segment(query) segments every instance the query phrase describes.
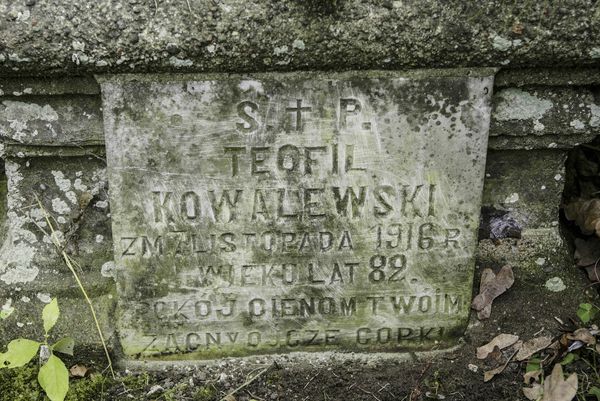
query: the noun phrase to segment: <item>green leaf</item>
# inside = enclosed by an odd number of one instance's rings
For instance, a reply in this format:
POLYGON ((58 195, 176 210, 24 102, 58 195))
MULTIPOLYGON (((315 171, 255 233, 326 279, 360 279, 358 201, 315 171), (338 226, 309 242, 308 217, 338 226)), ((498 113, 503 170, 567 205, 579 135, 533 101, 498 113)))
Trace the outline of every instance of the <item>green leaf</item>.
POLYGON ((26 339, 17 339, 10 342, 7 347, 7 352, 0 354, 0 361, 1 365, 0 368, 4 367, 15 368, 23 366, 29 362, 37 354, 40 344, 34 341, 26 339))
POLYGON ((65 337, 58 341, 51 347, 53 351, 54 351, 73 356, 73 351, 75 342, 73 338, 69 337, 65 337))
POLYGON ((526 372, 536 371, 541 370, 541 359, 539 358, 531 358, 528 362, 526 366, 526 372))
POLYGON ((600 388, 596 387, 597 386, 592 386, 588 391, 588 395, 590 395, 595 396, 598 401, 600 401, 600 388))
POLYGON ((565 366, 573 362, 574 361, 579 359, 579 356, 573 353, 568 353, 563 359, 560 363, 561 365, 565 366))
POLYGON ((51 401, 63 401, 67 393, 69 386, 69 377, 67 369, 63 362, 59 358, 54 355, 51 355, 46 364, 41 367, 38 374, 38 381, 40 385, 44 390, 46 394, 51 401))
POLYGON ((592 304, 586 303, 581 303, 577 311, 577 315, 583 323, 587 323, 592 319, 594 318, 597 313, 597 311, 592 304))
POLYGON ((45 306, 42 313, 42 317, 45 330, 47 334, 54 326, 60 314, 58 303, 55 297, 50 303, 45 306))

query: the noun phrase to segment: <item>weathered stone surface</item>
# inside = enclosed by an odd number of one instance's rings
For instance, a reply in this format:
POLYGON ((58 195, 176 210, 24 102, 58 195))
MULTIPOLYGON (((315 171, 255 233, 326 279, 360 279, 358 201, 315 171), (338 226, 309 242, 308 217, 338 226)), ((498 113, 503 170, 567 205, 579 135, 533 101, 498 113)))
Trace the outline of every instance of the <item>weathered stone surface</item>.
MULTIPOLYGON (((94 325, 75 280, 51 239, 52 233, 44 215, 46 211, 54 229, 54 237, 58 239, 67 253, 75 260, 77 271, 99 310, 106 311, 112 309, 111 300, 114 284, 113 279, 103 266, 112 264, 112 243, 108 215, 107 192, 104 161, 91 156, 60 158, 22 156, 6 158, 6 174, 8 179, 7 208, 7 231, 0 252, 0 296, 3 304, 9 304, 16 311, 0 326, 0 338, 8 339, 23 336, 40 337, 40 310, 53 297, 58 297, 67 315, 76 322, 62 322, 60 327, 69 328, 63 332, 76 338, 78 344, 97 344, 98 340, 94 335, 94 325)), ((99 313, 99 318, 105 327, 110 328, 109 314, 99 313)), ((111 331, 107 329, 105 335, 110 338, 111 331)))
POLYGON ((18 1, 0 1, 0 72, 4 74, 51 73, 172 71, 227 72, 310 69, 350 69, 482 66, 540 67, 597 65, 600 54, 600 38, 596 3, 591 0, 575 0, 566 5, 555 2, 507 2, 496 0, 474 2, 425 0, 416 2, 385 0, 264 1, 228 0, 214 3, 197 0, 152 2, 101 0, 87 3, 59 0, 39 0, 34 2, 18 1))
POLYGON ((592 67, 582 68, 566 68, 554 66, 550 68, 521 68, 517 69, 509 68, 501 68, 496 75, 494 83, 495 88, 534 86, 536 87, 557 86, 567 87, 572 86, 591 86, 600 84, 600 69, 592 67))
POLYGON ((102 123, 98 87, 94 80, 73 79, 43 80, 39 79, 0 80, 0 128, 2 157, 7 169, 2 173, 8 180, 0 191, 4 200, 0 255, 0 306, 11 307, 14 311, 0 326, 0 337, 2 341, 19 337, 42 338, 40 311, 52 297, 58 297, 64 317, 60 319, 55 332, 75 337, 78 347, 87 346, 87 352, 97 346, 99 339, 90 333, 96 332, 93 320, 71 273, 51 240, 51 231, 38 200, 46 211, 55 231, 55 236, 77 265, 76 269, 96 306, 97 314, 107 338, 111 338, 114 281, 110 273, 113 258, 105 170, 102 123))
POLYGON ((565 182, 565 163, 567 151, 560 149, 534 149, 532 150, 518 150, 488 151, 483 198, 483 208, 480 229, 480 240, 478 248, 478 260, 482 267, 501 266, 508 264, 523 270, 531 277, 537 278, 544 277, 545 272, 558 272, 573 264, 571 252, 560 231, 560 218, 559 213, 565 182))
MULTIPOLYGON (((559 211, 565 179, 565 163, 568 152, 558 149, 534 149, 536 150, 489 151, 487 161, 483 200, 483 205, 496 210, 506 212, 506 218, 515 221, 521 230, 542 228, 559 227, 559 211)), ((501 234, 494 237, 501 238, 501 234)))
POLYGON ((96 235, 101 234, 106 238, 106 232, 102 231, 94 232, 94 227, 103 225, 107 218, 105 214, 107 193, 104 163, 90 156, 64 159, 38 158, 7 159, 6 165, 8 179, 8 207, 9 237, 7 241, 9 249, 4 249, 1 257, 2 263, 0 279, 7 284, 35 282, 35 278, 42 278, 40 286, 49 285, 53 277, 62 281, 51 268, 62 264, 58 255, 48 236, 51 232, 45 218, 43 207, 49 216, 57 236, 61 238, 61 242, 74 247, 68 251, 72 256, 77 256, 82 267, 92 270, 88 263, 102 256, 105 262, 110 260, 110 245, 105 241, 96 240, 96 235), (85 216, 81 214, 87 211, 91 212, 85 216), (85 248, 81 248, 78 244, 85 244, 85 248), (36 196, 40 199, 41 205, 37 201, 36 196), (94 211, 100 214, 95 216, 94 211), (76 237, 77 243, 73 242, 76 237))
MULTIPOLYGON (((493 102, 500 103, 504 88, 518 89, 553 103, 553 108, 541 119, 546 128, 542 135, 532 129, 532 119, 495 121, 490 128, 490 151, 487 160, 487 187, 482 204, 518 222, 522 239, 510 238, 479 241, 480 262, 482 266, 499 266, 508 262, 519 266, 541 281, 548 270, 554 274, 570 262, 569 250, 556 225, 564 175, 563 162, 567 149, 594 136, 596 130, 587 123, 590 114, 572 114, 586 124, 581 133, 570 126, 569 110, 578 110, 582 101, 586 112, 593 103, 593 84, 598 82, 596 70, 518 70, 500 72, 496 77, 493 102), (557 149, 546 149, 552 143, 557 143, 557 149)), ((19 165, 16 173, 24 178, 8 194, 14 199, 16 189, 21 188, 27 197, 23 205, 34 201, 33 192, 44 198, 42 189, 30 184, 41 179, 53 194, 61 194, 53 177, 47 171, 60 169, 68 177, 73 168, 87 176, 103 166, 104 146, 73 146, 73 140, 88 135, 89 144, 104 144, 104 134, 95 121, 90 132, 80 128, 89 123, 85 114, 65 111, 62 118, 69 123, 56 125, 59 134, 54 139, 49 130, 44 131, 44 139, 34 143, 37 137, 25 136, 23 145, 7 137, 10 130, 4 129, 4 157, 19 165), (65 157, 73 160, 67 164, 65 157), (71 128, 79 134, 70 133, 71 128)), ((38 315, 44 303, 38 297, 58 296, 63 300, 64 312, 76 317, 72 320, 82 324, 74 332, 65 327, 64 335, 83 334, 77 342, 98 345, 98 339, 85 334, 84 325, 94 332, 84 305, 80 310, 71 309, 79 297, 68 271, 49 244, 35 245, 36 267, 43 266, 42 272, 30 283, 0 283, 0 306, 11 304, 16 312, 0 327, 0 339, 41 334, 38 315)), ((110 216, 108 207, 88 209, 83 221, 96 221, 85 235, 72 237, 78 248, 86 249, 84 264, 89 275, 83 279, 89 285, 99 306, 110 312, 112 272, 111 258, 110 216), (102 243, 95 243, 101 237, 102 243)), ((55 107, 57 99, 72 99, 75 111, 80 98, 96 107, 85 112, 100 117, 99 90, 94 81, 74 78, 46 80, 27 78, 0 81, 0 88, 5 93, 0 102, 6 100, 55 107)), ((112 332, 113 316, 109 314, 101 316, 108 334, 112 332)), ((518 114, 518 103, 505 103, 515 108, 508 114, 518 114)), ((4 212, 1 219, 6 230, 8 224, 4 212)), ((7 173, 13 182, 14 172, 10 167, 7 173)), ((48 199, 47 208, 52 209, 52 199, 48 199)), ((14 249, 6 241, 5 250, 14 249)), ((10 122, 0 121, 6 127, 10 128, 10 122)), ((4 240, 4 231, 0 229, 0 239, 4 240)), ((26 212, 18 205, 14 210, 26 212)), ((489 215, 486 207, 484 218, 489 215)))
POLYGON ((66 95, 73 95, 77 96, 86 95, 99 95, 99 87, 96 81, 91 77, 73 77, 75 76, 46 78, 40 77, 21 77, 12 78, 4 77, 0 82, 0 96, 15 97, 66 95))
POLYGON ((568 149, 578 144, 591 141, 596 135, 600 134, 600 106, 596 100, 594 93, 590 87, 569 87, 565 86, 551 87, 530 86, 526 87, 509 87, 498 90, 494 96, 492 118, 490 130, 490 147, 497 149, 516 149, 557 148, 568 149))
POLYGON ((27 145, 55 146, 72 146, 103 145, 102 122, 99 96, 89 96, 73 95, 71 96, 29 96, 25 98, 15 97, 7 97, 0 100, 0 134, 4 139, 5 144, 11 143, 27 145))
POLYGON ((468 316, 489 117, 492 80, 487 70, 466 77, 461 70, 434 75, 421 72, 411 74, 377 73, 258 75, 252 77, 210 76, 116 76, 101 79, 119 295, 119 331, 124 352, 133 357, 187 353, 173 358, 204 358, 270 352, 339 350, 399 350, 431 348, 435 343, 452 344, 464 329, 468 316))

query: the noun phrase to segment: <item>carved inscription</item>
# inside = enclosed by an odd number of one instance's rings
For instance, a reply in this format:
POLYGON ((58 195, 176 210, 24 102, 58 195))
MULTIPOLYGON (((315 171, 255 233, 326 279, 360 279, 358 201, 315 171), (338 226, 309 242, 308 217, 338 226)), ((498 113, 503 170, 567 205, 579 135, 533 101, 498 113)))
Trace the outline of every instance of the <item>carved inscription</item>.
POLYGON ((166 354, 183 354, 200 359, 268 352, 338 350, 391 351, 425 349, 439 343, 449 344, 462 331, 468 314, 474 249, 486 145, 490 79, 485 77, 457 77, 413 78, 391 76, 375 78, 283 78, 279 79, 207 81, 182 78, 158 82, 128 78, 103 81, 107 144, 120 315, 119 328, 124 351, 132 357, 151 358, 166 354))

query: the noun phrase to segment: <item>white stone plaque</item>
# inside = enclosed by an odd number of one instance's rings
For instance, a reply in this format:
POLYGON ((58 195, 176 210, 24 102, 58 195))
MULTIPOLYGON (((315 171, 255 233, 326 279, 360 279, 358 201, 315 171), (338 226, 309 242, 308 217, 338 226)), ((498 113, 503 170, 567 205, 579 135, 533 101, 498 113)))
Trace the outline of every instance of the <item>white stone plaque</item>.
POLYGON ((452 345, 464 331, 468 318, 488 133, 492 77, 489 71, 408 72, 364 72, 333 74, 295 74, 139 76, 113 76, 102 78, 102 86, 113 233, 119 297, 118 327, 124 352, 131 358, 198 359, 296 351, 399 351, 428 349, 452 345))

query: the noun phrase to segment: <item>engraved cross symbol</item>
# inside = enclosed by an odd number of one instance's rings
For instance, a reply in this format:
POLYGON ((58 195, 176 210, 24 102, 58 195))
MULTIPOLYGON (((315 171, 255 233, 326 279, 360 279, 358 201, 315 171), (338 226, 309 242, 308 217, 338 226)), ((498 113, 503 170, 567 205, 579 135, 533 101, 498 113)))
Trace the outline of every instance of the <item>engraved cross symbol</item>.
POLYGON ((302 112, 304 111, 308 112, 312 110, 312 107, 308 106, 302 107, 302 99, 296 99, 296 107, 288 107, 287 106, 286 111, 291 112, 295 112, 296 114, 296 119, 295 130, 297 131, 301 131, 302 127, 302 112))

